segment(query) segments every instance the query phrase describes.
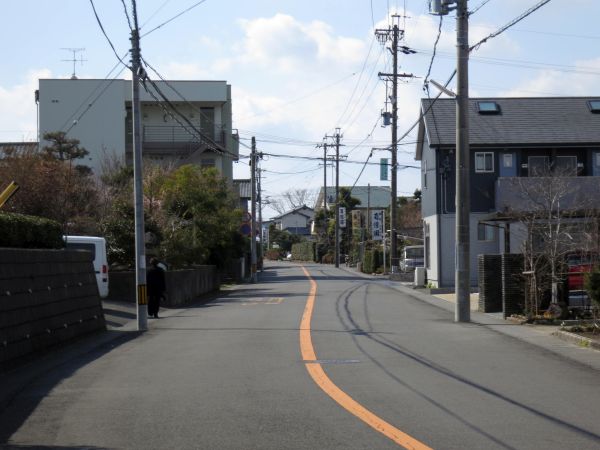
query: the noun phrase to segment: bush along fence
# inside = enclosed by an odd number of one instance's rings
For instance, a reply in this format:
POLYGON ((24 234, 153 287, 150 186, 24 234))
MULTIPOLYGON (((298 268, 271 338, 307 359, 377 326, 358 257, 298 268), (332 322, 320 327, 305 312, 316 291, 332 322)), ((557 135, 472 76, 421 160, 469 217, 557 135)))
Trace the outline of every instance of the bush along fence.
POLYGON ((4 212, 0 214, 0 247, 21 248, 34 248, 43 249, 60 248, 64 247, 61 225, 55 221, 38 217, 4 212))
POLYGON ((382 265, 383 258, 381 252, 377 249, 370 250, 366 250, 364 256, 364 260, 362 268, 362 272, 367 273, 375 273, 382 265))
POLYGON ((292 245, 292 259, 296 260, 305 261, 316 261, 316 253, 315 248, 316 244, 313 242, 300 242, 292 245))

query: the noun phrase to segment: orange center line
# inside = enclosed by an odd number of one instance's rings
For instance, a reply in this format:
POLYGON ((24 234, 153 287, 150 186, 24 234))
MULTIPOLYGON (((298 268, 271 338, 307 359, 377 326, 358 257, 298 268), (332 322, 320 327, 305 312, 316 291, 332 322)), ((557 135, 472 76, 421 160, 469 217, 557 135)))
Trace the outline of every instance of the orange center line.
POLYGON ((317 284, 312 278, 306 268, 302 266, 303 272, 309 280, 311 285, 300 326, 300 348, 302 357, 306 364, 307 371, 315 383, 328 395, 342 407, 361 420, 399 445, 407 449, 424 450, 432 450, 431 448, 390 424, 373 413, 357 402, 332 382, 323 369, 321 364, 317 362, 316 355, 312 341, 311 330, 311 321, 314 308, 317 290, 317 284))

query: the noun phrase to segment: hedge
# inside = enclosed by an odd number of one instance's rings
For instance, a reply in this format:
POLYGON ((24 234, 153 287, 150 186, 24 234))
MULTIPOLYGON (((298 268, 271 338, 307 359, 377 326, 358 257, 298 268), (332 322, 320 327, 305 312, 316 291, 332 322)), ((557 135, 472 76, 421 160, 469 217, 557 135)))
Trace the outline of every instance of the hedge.
POLYGON ((62 248, 64 244, 62 237, 62 230, 61 226, 58 222, 44 218, 4 212, 0 214, 0 247, 25 248, 62 248))
POLYGON ((315 242, 302 242, 298 243, 292 245, 292 259, 296 260, 305 261, 315 261, 315 242))
POLYGON ((375 273, 382 264, 382 255, 378 249, 371 250, 366 250, 364 256, 364 260, 362 270, 365 273, 375 273))

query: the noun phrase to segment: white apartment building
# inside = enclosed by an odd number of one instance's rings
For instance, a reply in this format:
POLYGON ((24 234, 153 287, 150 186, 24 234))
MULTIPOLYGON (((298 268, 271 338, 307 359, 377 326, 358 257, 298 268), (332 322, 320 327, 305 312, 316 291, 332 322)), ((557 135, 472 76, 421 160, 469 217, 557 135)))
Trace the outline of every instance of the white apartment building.
MULTIPOLYGON (((239 143, 232 131, 232 117, 231 86, 224 81, 156 81, 156 85, 187 121, 171 111, 165 102, 159 102, 141 86, 140 95, 142 106, 142 157, 168 163, 182 164, 193 163, 206 167, 215 167, 228 179, 232 179, 232 162, 238 159, 239 143), (195 131, 187 122, 188 120, 201 134, 195 131)), ((79 163, 91 167, 96 175, 100 175, 103 161, 114 156, 125 159, 128 164, 132 164, 132 89, 130 80, 118 79, 39 79, 39 134, 40 138, 47 132, 66 131, 68 137, 79 139, 81 144, 91 153, 79 163)), ((147 87, 160 99, 148 82, 147 87)), ((42 140, 40 146, 49 144, 42 140)))

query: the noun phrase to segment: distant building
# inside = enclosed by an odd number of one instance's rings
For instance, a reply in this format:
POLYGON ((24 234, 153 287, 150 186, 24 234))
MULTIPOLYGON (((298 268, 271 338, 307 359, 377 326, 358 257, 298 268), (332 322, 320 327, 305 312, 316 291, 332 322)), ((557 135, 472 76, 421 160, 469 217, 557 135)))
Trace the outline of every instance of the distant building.
MULTIPOLYGON (((232 162, 238 159, 239 143, 232 132, 232 117, 231 86, 224 81, 156 81, 156 85, 166 97, 185 118, 185 120, 171 112, 166 102, 157 100, 140 86, 140 96, 142 105, 141 134, 143 156, 156 161, 178 164, 192 163, 207 167, 216 167, 225 178, 232 179, 232 162), (201 136, 190 127, 188 122, 201 132, 201 136)), ((46 132, 68 131, 67 137, 79 139, 82 146, 90 152, 80 163, 91 167, 95 174, 100 174, 104 158, 114 155, 121 157, 130 165, 133 157, 132 138, 132 89, 130 80, 116 79, 39 79, 39 130, 41 138, 46 132)), ((150 83, 146 82, 148 89, 160 98, 150 83)), ((42 141, 39 146, 49 145, 42 141)))
POLYGON ((234 192, 238 194, 239 200, 239 205, 242 210, 246 212, 250 210, 249 206, 251 201, 251 179, 233 179, 234 192))
POLYGON ((314 210, 304 205, 300 207, 270 219, 271 222, 275 224, 276 228, 283 231, 287 231, 293 234, 306 236, 310 236, 311 232, 311 224, 314 219, 314 210))
MULTIPOLYGON (((361 201, 357 208, 366 210, 367 208, 384 209, 388 208, 391 203, 391 188, 387 186, 354 186, 351 191, 351 196, 361 201)), ((326 196, 328 208, 335 206, 335 187, 328 187, 326 196)), ((316 211, 324 208, 324 195, 323 188, 321 187, 314 207, 316 211)), ((340 188, 350 189, 352 186, 340 186, 340 188)))

